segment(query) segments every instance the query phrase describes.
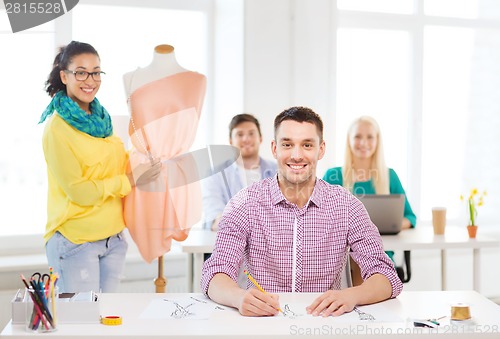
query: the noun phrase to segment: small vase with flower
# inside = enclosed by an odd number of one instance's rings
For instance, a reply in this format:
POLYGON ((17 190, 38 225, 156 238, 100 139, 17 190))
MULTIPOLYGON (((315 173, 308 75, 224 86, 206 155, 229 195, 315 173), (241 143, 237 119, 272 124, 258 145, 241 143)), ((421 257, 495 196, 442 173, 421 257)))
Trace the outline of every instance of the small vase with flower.
MULTIPOLYGON (((467 208, 468 222, 467 231, 468 229, 469 238, 476 238, 477 230, 478 227, 476 223, 476 219, 478 214, 477 207, 484 205, 484 198, 487 194, 485 190, 480 194, 476 188, 471 190, 469 197, 466 200, 467 208)), ((463 195, 460 197, 463 202, 465 200, 463 195)))

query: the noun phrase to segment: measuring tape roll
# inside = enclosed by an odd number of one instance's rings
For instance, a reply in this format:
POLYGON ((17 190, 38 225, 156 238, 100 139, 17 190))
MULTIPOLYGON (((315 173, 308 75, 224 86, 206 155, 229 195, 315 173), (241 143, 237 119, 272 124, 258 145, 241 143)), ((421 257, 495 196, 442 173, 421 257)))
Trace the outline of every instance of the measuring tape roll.
POLYGON ((122 317, 120 316, 108 316, 102 317, 101 315, 101 323, 104 325, 114 326, 123 324, 122 323, 122 317))

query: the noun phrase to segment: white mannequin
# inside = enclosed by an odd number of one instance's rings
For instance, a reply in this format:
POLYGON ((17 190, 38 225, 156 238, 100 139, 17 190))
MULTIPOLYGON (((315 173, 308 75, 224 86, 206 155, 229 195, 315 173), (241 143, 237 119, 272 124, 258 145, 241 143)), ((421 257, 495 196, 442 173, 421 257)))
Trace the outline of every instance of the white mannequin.
MULTIPOLYGON (((159 45, 155 47, 152 61, 148 66, 134 70, 123 75, 124 84, 131 117, 128 130, 132 143, 132 148, 129 153, 129 165, 133 169, 147 162, 158 158, 165 163, 169 160, 188 153, 196 134, 206 88, 206 77, 202 74, 184 69, 177 63, 174 52, 174 47, 170 45, 159 45)), ((177 171, 182 179, 185 172, 172 170, 173 166, 163 166, 158 180, 146 189, 134 188, 124 199, 124 219, 130 234, 144 259, 149 262, 158 257, 158 277, 155 282, 157 292, 165 292, 166 281, 163 275, 163 254, 170 250, 172 240, 182 241, 187 238, 189 230, 201 217, 201 194, 198 181, 177 187, 169 184, 170 176, 175 181, 177 171)))
POLYGON ((123 77, 125 89, 127 97, 138 88, 152 81, 160 79, 164 77, 178 73, 188 71, 179 65, 175 57, 174 48, 175 47, 165 44, 155 46, 152 62, 147 66, 143 68, 138 68, 137 70, 126 73, 123 77))

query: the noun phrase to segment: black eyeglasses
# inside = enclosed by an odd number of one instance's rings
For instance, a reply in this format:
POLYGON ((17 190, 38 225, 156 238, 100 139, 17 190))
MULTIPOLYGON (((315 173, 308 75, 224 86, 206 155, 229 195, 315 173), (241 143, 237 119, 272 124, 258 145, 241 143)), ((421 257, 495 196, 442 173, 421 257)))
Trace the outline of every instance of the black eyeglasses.
POLYGON ((65 72, 72 73, 77 81, 86 81, 90 75, 91 77, 92 75, 93 80, 100 83, 102 75, 106 74, 106 73, 102 71, 90 72, 80 70, 76 71, 70 70, 65 70, 65 72))

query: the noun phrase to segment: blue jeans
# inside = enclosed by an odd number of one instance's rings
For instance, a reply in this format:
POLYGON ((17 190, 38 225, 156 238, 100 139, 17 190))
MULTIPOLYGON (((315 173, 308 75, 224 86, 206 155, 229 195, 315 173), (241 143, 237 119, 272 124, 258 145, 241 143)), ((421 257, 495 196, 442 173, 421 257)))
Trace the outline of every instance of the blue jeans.
POLYGON ((119 285, 125 262, 125 257, 128 245, 122 233, 119 233, 106 239, 80 244, 75 244, 66 239, 61 233, 57 232, 49 239, 46 245, 46 253, 49 266, 53 267, 53 270, 59 274, 59 279, 57 283, 60 292, 85 292, 89 291, 102 292, 116 292, 119 285))

